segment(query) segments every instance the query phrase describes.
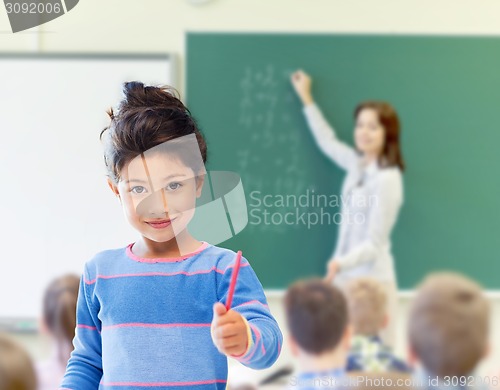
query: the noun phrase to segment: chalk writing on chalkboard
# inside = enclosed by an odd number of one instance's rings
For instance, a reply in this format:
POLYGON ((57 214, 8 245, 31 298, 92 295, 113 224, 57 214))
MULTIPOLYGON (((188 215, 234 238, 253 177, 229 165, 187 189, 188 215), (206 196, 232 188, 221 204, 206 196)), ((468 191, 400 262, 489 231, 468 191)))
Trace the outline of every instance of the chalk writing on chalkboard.
POLYGON ((292 121, 289 112, 297 109, 292 89, 287 88, 291 71, 287 70, 278 72, 271 63, 260 67, 247 67, 243 70, 239 85, 240 91, 238 131, 242 132, 249 141, 242 144, 237 151, 238 170, 241 174, 249 203, 249 222, 248 229, 263 231, 271 230, 275 233, 285 233, 291 229, 303 228, 302 219, 291 215, 306 213, 332 212, 337 210, 328 207, 324 210, 317 206, 308 204, 298 206, 296 202, 271 202, 278 197, 290 197, 313 193, 316 189, 314 183, 310 182, 306 173, 304 157, 301 152, 302 139, 300 132, 303 132, 299 124, 292 121), (270 201, 263 202, 264 198, 270 201), (284 215, 289 217, 286 221, 284 215))

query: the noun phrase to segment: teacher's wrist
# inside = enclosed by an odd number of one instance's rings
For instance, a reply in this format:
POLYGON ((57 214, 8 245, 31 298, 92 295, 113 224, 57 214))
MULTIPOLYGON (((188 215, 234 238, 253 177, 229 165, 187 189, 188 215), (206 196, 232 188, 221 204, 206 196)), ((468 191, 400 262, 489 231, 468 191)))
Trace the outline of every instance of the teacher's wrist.
POLYGON ((306 107, 313 104, 314 102, 313 98, 311 94, 305 94, 301 96, 301 99, 304 106, 306 107))
POLYGON ((339 258, 335 258, 331 260, 330 259, 330 263, 336 263, 337 267, 337 272, 340 272, 342 269, 342 262, 339 258))

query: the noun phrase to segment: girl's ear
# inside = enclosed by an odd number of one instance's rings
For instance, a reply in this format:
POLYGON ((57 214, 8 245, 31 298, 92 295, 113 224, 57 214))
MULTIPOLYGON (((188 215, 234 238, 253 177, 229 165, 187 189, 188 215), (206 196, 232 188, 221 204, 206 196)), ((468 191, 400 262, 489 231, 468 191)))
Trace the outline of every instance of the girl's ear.
POLYGON ((352 337, 353 332, 352 327, 350 324, 348 324, 345 329, 341 340, 344 349, 348 351, 350 349, 352 337))
POLYGON ((300 352, 299 348, 295 340, 291 334, 288 334, 288 341, 290 348, 290 349, 292 356, 297 357, 300 353, 300 352))
POLYGON ((487 359, 486 358, 490 357, 492 348, 491 343, 492 342, 488 342, 485 348, 485 349, 483 357, 483 358, 487 359))
POLYGON ((196 179, 196 197, 198 198, 201 196, 202 190, 204 184, 205 174, 197 176, 196 175, 195 181, 196 179))
POLYGON ((108 185, 112 191, 120 200, 121 202, 119 191, 117 187, 113 182, 112 180, 108 178, 107 181, 108 185))
POLYGON ((416 354, 414 349, 410 343, 407 348, 407 356, 408 354, 407 360, 409 364, 411 367, 415 367, 418 361, 418 359, 417 354, 416 354))
POLYGON ((38 320, 38 328, 40 333, 46 335, 50 333, 47 326, 45 321, 43 317, 39 317, 38 320))
POLYGON ((381 324, 381 328, 383 329, 387 327, 389 322, 389 316, 387 312, 384 316, 384 317, 381 324))

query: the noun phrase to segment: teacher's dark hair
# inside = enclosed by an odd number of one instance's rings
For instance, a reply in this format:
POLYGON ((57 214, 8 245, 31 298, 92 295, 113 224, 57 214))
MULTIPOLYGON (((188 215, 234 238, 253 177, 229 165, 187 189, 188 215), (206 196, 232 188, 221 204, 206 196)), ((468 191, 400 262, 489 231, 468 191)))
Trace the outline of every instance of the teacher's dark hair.
POLYGON ((389 103, 381 101, 366 101, 359 104, 355 109, 354 114, 354 118, 357 119, 359 113, 364 109, 373 109, 377 113, 380 124, 382 125, 385 131, 385 138, 384 147, 381 155, 379 158, 379 166, 398 166, 404 172, 405 166, 400 146, 400 122, 397 114, 394 108, 389 103))

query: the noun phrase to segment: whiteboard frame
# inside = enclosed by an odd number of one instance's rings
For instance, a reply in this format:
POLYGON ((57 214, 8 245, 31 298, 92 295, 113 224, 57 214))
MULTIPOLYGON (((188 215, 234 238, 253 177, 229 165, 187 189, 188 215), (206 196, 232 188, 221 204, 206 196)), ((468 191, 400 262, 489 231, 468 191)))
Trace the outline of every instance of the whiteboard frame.
POLYGON ((0 52, 0 61, 6 59, 21 59, 54 60, 67 59, 71 60, 75 59, 80 60, 133 60, 141 61, 144 60, 165 60, 171 62, 171 74, 173 82, 171 86, 178 90, 179 90, 180 84, 178 68, 178 56, 173 53, 130 53, 122 52, 110 53, 88 52, 53 52, 33 53, 11 52, 0 52))

